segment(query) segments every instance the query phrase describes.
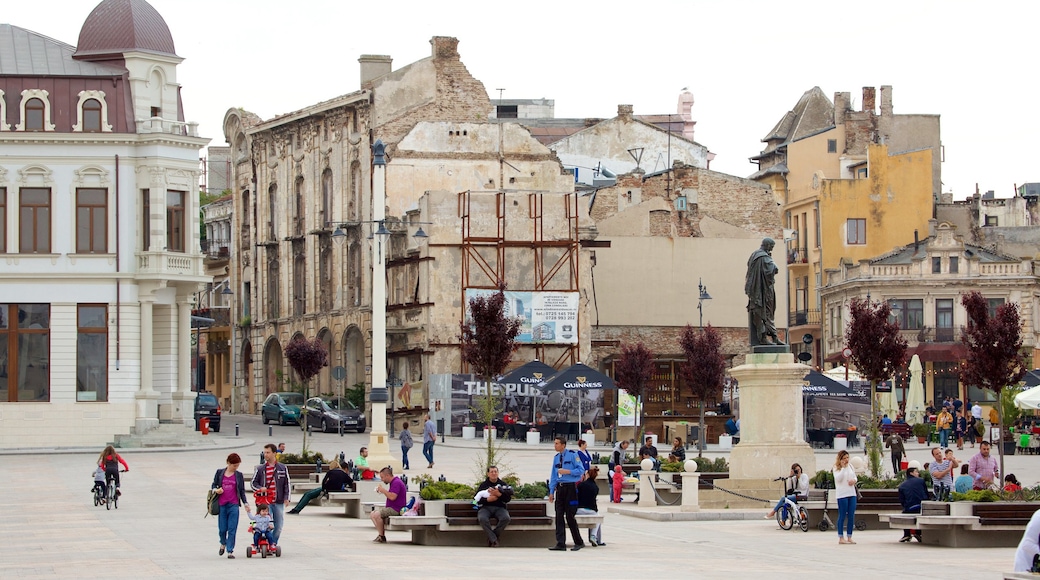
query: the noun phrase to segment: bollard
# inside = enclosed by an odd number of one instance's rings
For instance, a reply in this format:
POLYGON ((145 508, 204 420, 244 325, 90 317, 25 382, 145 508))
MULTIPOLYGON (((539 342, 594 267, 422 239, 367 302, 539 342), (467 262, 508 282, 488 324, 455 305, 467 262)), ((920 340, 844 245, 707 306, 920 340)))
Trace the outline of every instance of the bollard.
POLYGON ((235 437, 239 437, 239 425, 237 422, 235 425, 235 437))
POLYGON ((344 451, 340 450, 342 451, 339 454, 339 462, 341 466, 345 466, 346 464, 345 459, 345 455, 344 451))
POLYGON ((339 423, 339 436, 343 437, 343 424, 341 420, 339 423))
POLYGON ((320 474, 322 470, 322 464, 321 459, 316 459, 316 472, 320 474))
POLYGON ((269 428, 268 437, 272 437, 273 435, 273 426, 270 426, 269 424, 269 428))

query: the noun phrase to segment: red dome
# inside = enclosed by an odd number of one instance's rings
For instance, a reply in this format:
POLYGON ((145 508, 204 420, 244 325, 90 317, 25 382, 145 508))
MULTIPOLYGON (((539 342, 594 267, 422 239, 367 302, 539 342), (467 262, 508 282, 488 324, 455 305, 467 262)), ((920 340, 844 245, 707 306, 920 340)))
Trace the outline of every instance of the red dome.
POLYGON ((176 56, 173 39, 167 25, 161 15, 145 0, 103 0, 88 16, 81 29, 74 57, 81 58, 85 57, 113 55, 131 51, 141 51, 176 56))

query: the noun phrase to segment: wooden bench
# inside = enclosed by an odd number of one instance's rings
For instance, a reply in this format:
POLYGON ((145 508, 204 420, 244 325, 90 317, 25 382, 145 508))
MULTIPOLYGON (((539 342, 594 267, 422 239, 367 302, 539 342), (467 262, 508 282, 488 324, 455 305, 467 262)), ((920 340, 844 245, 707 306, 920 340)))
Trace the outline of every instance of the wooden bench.
POLYGON ((893 433, 897 433, 905 440, 909 440, 911 433, 911 425, 904 423, 893 423, 889 424, 881 425, 881 433, 883 437, 886 437, 893 433))
MULTIPOLYGON (((299 481, 314 481, 311 476, 318 475, 318 472, 315 464, 287 464, 286 467, 289 475, 290 481, 296 480, 299 481)), ((328 470, 328 464, 323 463, 321 467, 321 473, 326 473, 328 470)))
MULTIPOLYGON (((416 517, 406 516, 391 517, 387 527, 388 531, 411 531, 411 543, 423 545, 462 546, 481 545, 486 543, 486 536, 477 518, 477 511, 470 502, 448 501, 424 503, 425 515, 416 517)), ((555 543, 555 518, 553 505, 545 501, 515 501, 508 503, 511 521, 500 539, 501 546, 549 546, 555 543)), ((602 523, 604 515, 577 515, 578 528, 588 529, 602 523)))
MULTIPOLYGON (((862 529, 883 529, 883 523, 879 516, 902 513, 902 507, 899 501, 897 489, 865 489, 860 491, 862 496, 857 502, 855 519, 856 523, 866 527, 862 529)), ((834 490, 811 489, 807 499, 798 503, 805 508, 809 516, 809 525, 817 528, 823 517, 824 505, 829 510, 833 510, 830 520, 832 524, 837 524, 837 504, 834 494, 834 490)))
POLYGON ((922 540, 924 544, 952 547, 1016 547, 1031 516, 1040 506, 1039 502, 955 502, 951 503, 927 501, 922 504, 922 514, 901 514, 885 518, 890 528, 922 530, 922 540))

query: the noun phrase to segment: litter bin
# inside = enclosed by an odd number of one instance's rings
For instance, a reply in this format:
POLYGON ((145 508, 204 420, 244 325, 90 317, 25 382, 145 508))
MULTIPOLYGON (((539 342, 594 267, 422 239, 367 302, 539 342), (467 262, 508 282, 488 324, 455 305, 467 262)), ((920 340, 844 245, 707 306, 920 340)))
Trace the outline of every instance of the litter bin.
POLYGON ((209 430, 210 420, 207 416, 200 419, 200 428, 202 435, 209 435, 209 430))
POLYGON ((719 436, 719 449, 732 449, 732 444, 733 438, 732 436, 723 434, 719 436))
POLYGON ((540 432, 536 430, 534 431, 528 431, 526 436, 528 445, 538 445, 540 442, 540 432))
POLYGON ((847 449, 847 439, 845 435, 835 435, 833 442, 833 449, 836 451, 844 450, 847 449))

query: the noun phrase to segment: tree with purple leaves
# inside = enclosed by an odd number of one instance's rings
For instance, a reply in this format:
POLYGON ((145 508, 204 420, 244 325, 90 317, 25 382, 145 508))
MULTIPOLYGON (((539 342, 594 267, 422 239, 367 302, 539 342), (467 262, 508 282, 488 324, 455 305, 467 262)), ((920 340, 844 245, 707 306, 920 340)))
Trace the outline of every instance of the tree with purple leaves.
POLYGON ((654 353, 640 342, 635 345, 622 345, 621 353, 614 365, 615 380, 616 384, 630 395, 636 397, 637 403, 637 408, 636 412, 639 419, 640 432, 639 443, 643 441, 644 424, 645 425, 641 400, 646 393, 649 383, 654 371, 654 353))
POLYGON ((681 366, 681 372, 685 385, 699 401, 699 433, 701 434, 698 446, 698 457, 702 457, 704 425, 705 402, 710 399, 714 400, 721 395, 724 380, 726 365, 721 349, 722 341, 719 332, 710 325, 698 331, 687 324, 680 338, 680 346, 687 360, 681 366))
POLYGON ((878 402, 876 394, 878 383, 893 377, 906 360, 907 340, 901 336, 898 324, 890 320, 891 310, 889 302, 864 300, 853 298, 849 306, 851 318, 845 333, 846 346, 852 351, 851 360, 855 367, 870 383, 871 418, 868 422, 868 435, 865 443, 871 475, 880 479, 882 466, 882 450, 878 424, 878 402))
MULTIPOLYGON (((489 295, 471 297, 468 306, 468 316, 460 325, 461 358, 472 370, 485 391, 476 400, 472 410, 489 431, 500 411, 502 399, 492 387, 491 381, 503 373, 517 348, 516 338, 520 333, 522 319, 505 316, 505 283, 500 283, 497 292, 489 295)), ((478 471, 481 476, 485 474, 488 467, 496 465, 496 458, 499 454, 495 439, 487 435, 485 453, 478 471)))
MULTIPOLYGON (((297 336, 285 346, 284 353, 289 363, 303 386, 303 393, 305 402, 309 397, 309 383, 321 370, 329 364, 328 352, 323 342, 317 338, 310 340, 297 336)), ((304 428, 304 437, 302 449, 304 454, 308 451, 308 430, 304 428)), ((306 424, 306 409, 302 409, 304 424, 306 424)))
POLYGON ((973 291, 961 296, 961 302, 967 313, 968 322, 961 339, 969 352, 960 374, 961 383, 993 391, 996 395, 1000 432, 1000 473, 1004 474, 1003 432, 1004 415, 1000 401, 1001 391, 1006 387, 1021 381, 1026 372, 1026 363, 1022 348, 1021 322, 1018 304, 1011 302, 1000 305, 996 310, 995 315, 991 317, 988 301, 980 292, 973 291))

